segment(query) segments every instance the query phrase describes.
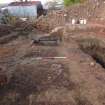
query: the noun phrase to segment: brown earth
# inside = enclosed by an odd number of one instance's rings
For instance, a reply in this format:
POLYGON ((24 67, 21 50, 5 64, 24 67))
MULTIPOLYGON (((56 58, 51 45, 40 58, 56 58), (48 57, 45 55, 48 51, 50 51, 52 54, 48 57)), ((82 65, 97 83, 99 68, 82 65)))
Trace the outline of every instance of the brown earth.
MULTIPOLYGON (((96 38, 96 36, 99 36, 99 38, 97 37, 102 43, 102 46, 104 46, 104 36, 100 37, 102 26, 101 27, 96 25, 97 26, 90 24, 84 26, 78 25, 73 28, 73 26, 69 25, 63 26, 62 29, 63 31, 60 33, 61 28, 56 29, 56 32, 52 31, 54 34, 51 33, 51 35, 62 33, 63 40, 60 45, 56 46, 44 46, 32 44, 31 38, 30 37, 26 38, 26 37, 22 38, 21 36, 17 39, 13 40, 6 44, 3 44, 0 48, 0 54, 1 58, 0 61, 0 65, 6 76, 7 74, 8 79, 8 83, 0 87, 1 88, 0 92, 1 94, 0 101, 0 105, 35 105, 90 105, 104 105, 105 101, 105 84, 104 86, 105 79, 105 75, 104 68, 97 62, 88 54, 83 52, 80 48, 79 45, 79 41, 83 39, 94 38, 96 38), (56 57, 58 56, 63 57, 67 57, 64 59, 53 59, 51 58, 47 59, 46 57, 56 57), (37 59, 37 57, 45 57, 44 59, 37 59), (99 35, 97 34, 100 33, 99 35)), ((41 32, 40 36, 44 36, 41 32)))
POLYGON ((88 22, 96 20, 98 20, 98 23, 101 19, 102 21, 105 20, 104 16, 105 17, 104 11, 105 5, 104 0, 86 0, 88 1, 82 4, 79 4, 64 8, 63 10, 53 11, 49 12, 47 16, 43 16, 36 20, 38 21, 35 21, 35 28, 39 29, 40 30, 45 32, 49 32, 54 28, 60 26, 62 26, 66 24, 71 24, 71 20, 73 19, 77 19, 76 20, 83 18, 82 19, 84 18, 87 19, 88 22), (64 15, 66 14, 67 16, 64 15))
MULTIPOLYGON (((51 17, 50 25, 54 27, 49 27, 49 23, 48 24, 43 20, 47 19, 41 17, 44 23, 40 25, 36 25, 35 27, 39 29, 39 28, 45 31, 50 31, 50 33, 45 33, 33 28, 34 26, 27 22, 27 26, 24 22, 19 28, 20 24, 16 24, 16 26, 12 31, 6 38, 7 40, 9 37, 9 40, 5 42, 5 37, 0 37, 0 39, 2 38, 3 43, 0 44, 0 105, 105 105, 105 60, 105 31, 104 20, 99 21, 99 20, 93 18, 94 21, 90 20, 87 25, 77 25, 65 24, 65 18, 61 17, 63 21, 60 25, 60 19, 56 26, 54 23, 56 16, 54 14, 55 18, 51 19, 52 15, 51 17), (63 38, 62 42, 58 45, 54 46, 47 45, 47 46, 35 44, 34 45, 32 40, 36 39, 39 37, 43 37, 47 35, 54 36, 58 35, 63 38), (11 40, 10 36, 12 37, 17 36, 11 40), (62 56, 64 58, 58 58, 62 56), (97 58, 99 59, 95 59, 94 56, 97 58), (50 30, 54 28, 51 32, 50 30), (101 63, 103 61, 104 65, 101 63), (46 25, 46 27, 44 26, 42 25, 46 25)), ((56 13, 58 17, 65 14, 60 13, 56 13)), ((72 7, 79 9, 78 5, 77 7, 72 7)), ((101 4, 104 1, 100 0, 101 4)), ((93 3, 94 5, 94 0, 93 3)))

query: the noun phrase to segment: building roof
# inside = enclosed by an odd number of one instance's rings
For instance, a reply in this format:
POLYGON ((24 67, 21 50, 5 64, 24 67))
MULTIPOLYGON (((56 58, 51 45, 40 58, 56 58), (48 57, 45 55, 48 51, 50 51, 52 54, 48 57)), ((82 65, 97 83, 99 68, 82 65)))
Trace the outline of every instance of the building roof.
POLYGON ((29 1, 25 2, 12 2, 7 6, 24 6, 37 5, 42 3, 39 1, 29 1))

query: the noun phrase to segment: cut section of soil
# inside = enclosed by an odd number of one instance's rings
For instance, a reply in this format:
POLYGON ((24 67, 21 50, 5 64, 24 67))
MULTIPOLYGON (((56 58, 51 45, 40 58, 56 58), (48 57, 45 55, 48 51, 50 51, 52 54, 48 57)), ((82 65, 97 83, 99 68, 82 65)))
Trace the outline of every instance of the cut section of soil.
POLYGON ((81 50, 88 54, 98 63, 104 68, 105 68, 105 49, 104 45, 103 47, 104 43, 101 43, 100 40, 91 38, 89 39, 84 39, 79 41, 79 43, 81 50))

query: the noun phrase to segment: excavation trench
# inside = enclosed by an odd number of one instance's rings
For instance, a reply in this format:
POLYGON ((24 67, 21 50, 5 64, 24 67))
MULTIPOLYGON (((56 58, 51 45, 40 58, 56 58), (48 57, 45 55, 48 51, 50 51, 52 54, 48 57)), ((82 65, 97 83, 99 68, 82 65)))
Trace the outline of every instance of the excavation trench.
POLYGON ((88 54, 99 64, 104 68, 105 68, 105 43, 104 43, 101 41, 97 39, 89 38, 91 39, 83 39, 78 41, 79 43, 80 49, 87 54, 88 54))

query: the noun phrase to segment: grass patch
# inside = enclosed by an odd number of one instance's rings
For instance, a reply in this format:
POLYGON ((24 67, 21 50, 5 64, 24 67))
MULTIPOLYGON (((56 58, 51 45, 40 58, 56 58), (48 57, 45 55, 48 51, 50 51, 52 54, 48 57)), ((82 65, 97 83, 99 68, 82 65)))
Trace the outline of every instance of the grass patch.
POLYGON ((83 3, 87 0, 64 0, 64 5, 67 6, 68 6, 79 3, 83 3))

